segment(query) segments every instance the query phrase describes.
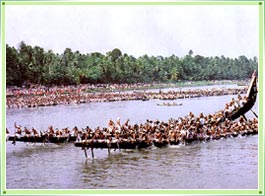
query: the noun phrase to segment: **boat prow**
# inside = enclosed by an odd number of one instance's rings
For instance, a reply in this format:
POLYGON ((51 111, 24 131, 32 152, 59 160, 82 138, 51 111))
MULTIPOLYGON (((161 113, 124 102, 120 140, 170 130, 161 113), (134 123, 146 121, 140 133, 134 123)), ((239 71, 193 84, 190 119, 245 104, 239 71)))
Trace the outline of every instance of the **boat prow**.
POLYGON ((257 79, 255 73, 255 71, 252 76, 252 79, 249 86, 246 97, 246 103, 241 107, 236 109, 226 116, 223 117, 219 122, 219 123, 224 121, 227 117, 230 120, 234 120, 240 117, 240 116, 244 116, 254 105, 256 101, 258 91, 257 88, 257 79))

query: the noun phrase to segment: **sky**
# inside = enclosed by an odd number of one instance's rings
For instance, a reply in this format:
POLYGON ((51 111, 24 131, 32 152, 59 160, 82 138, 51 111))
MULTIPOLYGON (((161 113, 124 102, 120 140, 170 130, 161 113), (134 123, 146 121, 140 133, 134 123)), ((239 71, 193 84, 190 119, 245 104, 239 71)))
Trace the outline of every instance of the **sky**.
POLYGON ((100 52, 105 54, 115 48, 119 48, 124 53, 138 57, 143 55, 166 56, 175 55, 181 57, 186 55, 192 48, 194 55, 213 56, 219 56, 223 55, 232 58, 244 55, 250 58, 258 55, 258 6, 249 6, 245 5, 237 6, 221 6, 203 5, 197 6, 193 5, 189 6, 92 6, 25 6, 10 5, 6 7, 6 43, 17 48, 22 39, 27 44, 34 46, 37 45, 42 47, 46 50, 52 49, 55 53, 62 53, 66 48, 70 48, 74 51, 78 50, 82 53, 100 52))

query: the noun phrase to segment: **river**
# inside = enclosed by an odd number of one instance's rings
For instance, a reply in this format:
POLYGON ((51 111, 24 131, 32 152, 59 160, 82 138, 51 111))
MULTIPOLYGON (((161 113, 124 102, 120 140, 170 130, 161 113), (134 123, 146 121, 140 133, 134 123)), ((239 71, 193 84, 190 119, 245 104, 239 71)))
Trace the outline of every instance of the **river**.
MULTIPOLYGON (((109 154, 104 150, 96 149, 94 160, 90 156, 86 159, 83 152, 71 144, 65 144, 59 145, 51 144, 44 146, 40 144, 26 144, 17 142, 14 147, 9 141, 6 146, 7 150, 6 155, 7 162, 6 169, 7 174, 6 179, 8 189, 132 189, 258 189, 258 135, 225 139, 202 143, 162 148, 151 147, 150 149, 113 151, 109 154)), ((94 128, 98 126, 106 128, 108 119, 116 120, 120 116, 122 123, 129 118, 131 124, 138 123, 143 123, 148 119, 165 121, 171 118, 183 117, 192 111, 195 115, 212 113, 224 108, 226 102, 230 101, 234 96, 220 96, 218 97, 205 97, 190 99, 175 100, 175 102, 182 103, 182 106, 159 106, 155 104, 164 102, 159 100, 100 103, 95 103, 76 105, 35 108, 13 109, 7 110, 7 127, 12 133, 14 129, 14 122, 30 128, 34 127, 38 130, 46 130, 49 125, 60 128, 77 126, 79 129, 88 126, 94 128)), ((253 118, 253 114, 249 112, 246 117, 253 118)), ((257 111, 257 102, 252 110, 257 111)))

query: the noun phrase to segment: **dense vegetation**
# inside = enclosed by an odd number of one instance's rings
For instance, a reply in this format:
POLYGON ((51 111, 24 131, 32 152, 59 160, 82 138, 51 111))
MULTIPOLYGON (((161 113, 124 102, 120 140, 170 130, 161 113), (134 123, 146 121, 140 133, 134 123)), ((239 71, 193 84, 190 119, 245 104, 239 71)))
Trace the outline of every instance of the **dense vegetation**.
POLYGON ((25 82, 37 84, 49 85, 54 84, 58 85, 67 84, 94 83, 132 83, 141 82, 145 83, 158 82, 174 82, 182 80, 191 81, 205 80, 244 79, 249 78, 253 70, 257 69, 258 65, 256 57, 249 59, 243 55, 237 58, 219 57, 206 57, 199 55, 194 55, 192 50, 185 56, 180 58, 174 55, 169 57, 155 56, 150 56, 144 55, 137 58, 127 54, 124 54, 117 48, 104 54, 96 52, 87 54, 82 54, 78 51, 73 52, 70 48, 66 48, 63 54, 57 54, 50 50, 46 51, 42 48, 38 46, 31 46, 21 42, 17 49, 8 45, 6 47, 6 77, 7 85, 15 85, 20 86, 25 82))

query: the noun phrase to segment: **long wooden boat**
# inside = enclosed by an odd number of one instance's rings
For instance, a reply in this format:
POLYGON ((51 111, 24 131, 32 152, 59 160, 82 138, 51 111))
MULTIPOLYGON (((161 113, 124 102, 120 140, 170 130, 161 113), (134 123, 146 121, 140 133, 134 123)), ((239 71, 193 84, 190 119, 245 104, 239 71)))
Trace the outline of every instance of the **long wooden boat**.
POLYGON ((19 137, 12 135, 11 135, 7 137, 8 141, 12 141, 15 145, 15 142, 22 142, 39 143, 53 143, 57 144, 69 142, 73 142, 76 141, 76 136, 66 136, 68 137, 62 136, 60 137, 56 136, 49 136, 45 135, 41 136, 23 136, 19 137))
POLYGON ((152 142, 143 140, 123 140, 119 141, 117 140, 113 140, 111 141, 106 139, 102 140, 95 140, 90 139, 86 140, 78 141, 74 142, 74 145, 77 147, 99 149, 107 149, 105 148, 114 149, 137 149, 146 148, 152 145, 152 142))
POLYGON ((218 122, 220 123, 224 121, 227 117, 230 120, 234 120, 242 116, 244 117, 245 113, 247 113, 254 105, 256 101, 257 95, 257 79, 255 73, 255 71, 252 76, 252 79, 249 86, 247 93, 247 102, 241 107, 236 109, 226 116, 225 116, 218 122))
POLYGON ((254 135, 258 133, 258 132, 259 131, 250 129, 251 130, 246 130, 238 132, 229 132, 221 134, 216 134, 211 136, 207 135, 203 137, 200 138, 196 137, 188 137, 182 142, 178 139, 174 141, 166 140, 159 141, 154 139, 149 141, 137 139, 138 140, 131 140, 123 139, 119 140, 119 141, 115 139, 111 140, 107 139, 93 139, 95 140, 89 139, 85 140, 77 141, 74 142, 75 147, 81 147, 83 150, 84 148, 91 149, 140 149, 147 148, 151 146, 154 146, 160 148, 169 146, 178 145, 181 143, 190 144, 194 142, 200 142, 214 140, 218 140, 222 138, 233 137, 250 135, 254 135))
POLYGON ((154 140, 153 142, 154 146, 158 147, 159 148, 167 146, 169 143, 169 141, 168 140, 164 140, 158 141, 159 140, 154 140))

